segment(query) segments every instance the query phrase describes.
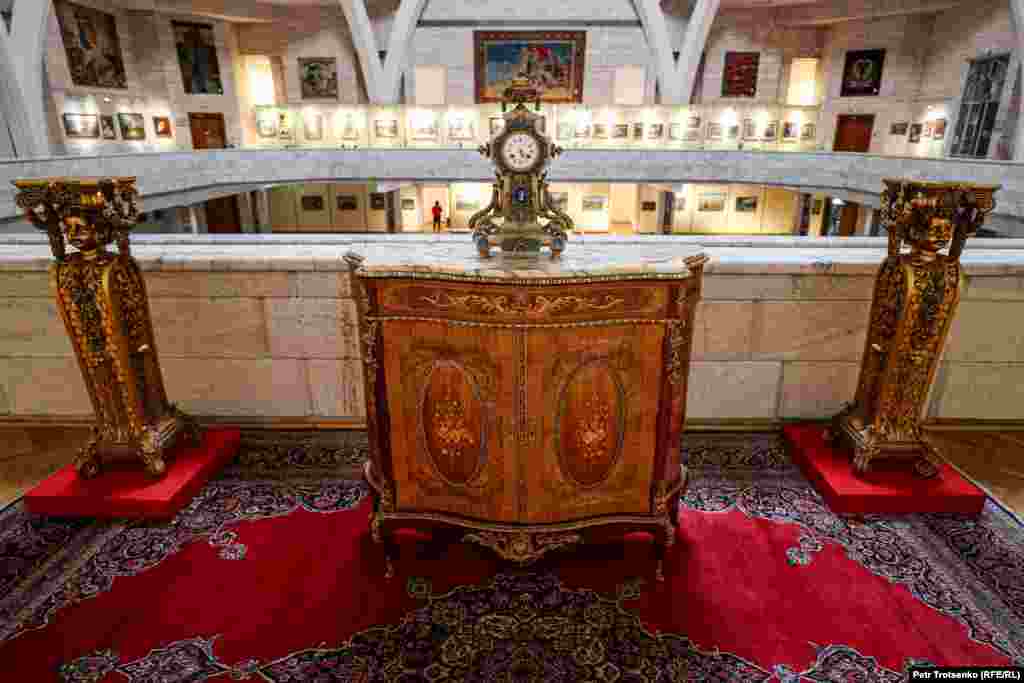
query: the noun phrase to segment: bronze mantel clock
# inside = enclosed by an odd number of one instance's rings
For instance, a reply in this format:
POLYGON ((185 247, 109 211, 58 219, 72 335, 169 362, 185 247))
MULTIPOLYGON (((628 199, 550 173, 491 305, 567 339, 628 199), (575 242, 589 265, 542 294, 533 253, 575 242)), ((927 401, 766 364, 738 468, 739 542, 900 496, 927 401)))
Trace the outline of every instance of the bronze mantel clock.
POLYGON ((167 401, 156 348, 142 272, 130 253, 128 234, 139 215, 134 177, 112 178, 54 178, 13 181, 18 190, 16 202, 34 226, 47 232, 55 261, 50 266, 50 280, 95 413, 91 439, 80 451, 75 463, 81 477, 94 477, 105 463, 121 460, 141 462, 149 474, 160 477, 166 470, 165 455, 184 435, 197 445, 201 439, 196 422, 167 401), (116 240, 118 251, 114 254, 106 248, 116 240), (78 251, 66 254, 66 242, 78 251))
POLYGON ((829 434, 831 441, 852 451, 854 471, 860 473, 869 469, 876 460, 898 458, 914 460, 918 474, 927 477, 936 475, 934 448, 922 438, 921 415, 959 299, 962 283, 960 256, 968 237, 975 234, 993 208, 996 186, 886 179, 881 204, 882 219, 888 232, 888 254, 877 275, 867 337, 855 400, 834 418, 829 434), (949 244, 948 254, 938 253, 949 244), (904 243, 911 248, 903 252, 904 243))
POLYGON ((473 215, 468 222, 481 257, 490 257, 492 245, 499 244, 505 254, 536 255, 544 246, 549 247, 553 258, 559 256, 566 246, 567 233, 573 226, 572 218, 552 204, 546 179, 546 169, 551 160, 561 153, 561 149, 539 130, 540 116, 529 111, 524 103, 537 98, 537 93, 529 87, 513 87, 505 91, 506 99, 515 103, 515 108, 503 114, 505 128, 479 149, 483 155, 492 159, 495 166, 496 180, 492 187, 492 197, 487 207, 473 215), (545 224, 538 222, 542 218, 547 220, 545 224))

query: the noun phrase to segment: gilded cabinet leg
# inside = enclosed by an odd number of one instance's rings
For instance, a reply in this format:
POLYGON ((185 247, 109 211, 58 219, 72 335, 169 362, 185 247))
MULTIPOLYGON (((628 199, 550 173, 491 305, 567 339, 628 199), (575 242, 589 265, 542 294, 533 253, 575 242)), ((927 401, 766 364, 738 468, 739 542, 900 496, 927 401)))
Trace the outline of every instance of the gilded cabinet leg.
POLYGON ((936 477, 939 473, 939 464, 941 461, 935 448, 929 444, 925 444, 923 455, 915 462, 915 472, 921 477, 927 479, 936 477))
POLYGON ((855 474, 859 475, 867 473, 871 467, 871 461, 878 454, 874 449, 866 448, 857 448, 854 453, 853 463, 855 474))
POLYGON ((75 460, 75 467, 81 477, 87 479, 94 477, 99 474, 100 468, 100 462, 97 449, 99 437, 97 430, 93 429, 88 443, 81 448, 78 453, 75 460))
POLYGON ((375 543, 382 546, 384 552, 385 566, 385 578, 392 578, 394 575, 393 556, 393 542, 387 534, 381 509, 381 503, 379 495, 374 491, 372 495, 373 505, 374 510, 371 519, 371 537, 375 543))
POLYGON ((143 462, 147 473, 153 477, 158 477, 162 476, 166 469, 166 465, 159 451, 144 444, 140 447, 138 451, 140 458, 143 462))
POLYGON ((656 568, 656 581, 661 582, 665 582, 664 569, 664 561, 666 553, 675 544, 675 526, 667 520, 663 524, 660 532, 655 534, 656 568))
POLYGON ((680 524, 679 515, 679 510, 681 502, 681 494, 676 494, 670 498, 667 507, 666 513, 673 530, 678 529, 680 524))

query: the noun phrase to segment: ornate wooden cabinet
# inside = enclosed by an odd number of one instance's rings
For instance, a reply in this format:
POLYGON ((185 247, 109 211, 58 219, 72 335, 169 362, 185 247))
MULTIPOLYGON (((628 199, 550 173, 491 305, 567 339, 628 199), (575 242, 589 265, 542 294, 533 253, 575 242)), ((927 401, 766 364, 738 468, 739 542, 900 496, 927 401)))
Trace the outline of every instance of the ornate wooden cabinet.
POLYGON ((658 575, 665 548, 673 543, 678 498, 687 483, 680 455, 693 317, 706 256, 699 255, 628 265, 568 258, 558 262, 530 260, 478 261, 473 267, 409 265, 365 266, 360 256, 348 254, 359 302, 371 457, 364 472, 375 496, 372 536, 385 546, 389 576, 392 570, 389 532, 398 526, 445 524, 511 560, 528 563, 554 548, 579 542, 598 527, 653 531, 658 541, 658 575))

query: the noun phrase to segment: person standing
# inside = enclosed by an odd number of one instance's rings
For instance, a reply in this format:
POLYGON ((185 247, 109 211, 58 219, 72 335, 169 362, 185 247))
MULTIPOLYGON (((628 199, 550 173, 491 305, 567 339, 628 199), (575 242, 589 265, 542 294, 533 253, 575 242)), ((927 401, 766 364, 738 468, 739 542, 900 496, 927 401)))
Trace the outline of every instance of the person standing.
POLYGON ((438 234, 441 230, 441 225, 442 209, 438 200, 436 201, 432 208, 433 226, 433 232, 438 234))

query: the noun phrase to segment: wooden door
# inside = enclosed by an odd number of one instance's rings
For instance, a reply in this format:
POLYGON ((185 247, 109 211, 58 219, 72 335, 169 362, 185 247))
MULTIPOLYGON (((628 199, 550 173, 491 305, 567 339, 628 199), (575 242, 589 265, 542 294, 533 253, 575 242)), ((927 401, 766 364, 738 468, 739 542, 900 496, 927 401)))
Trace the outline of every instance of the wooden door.
POLYGON ((836 133, 834 143, 834 151, 841 152, 856 152, 865 153, 869 151, 875 115, 839 115, 837 120, 836 133))
POLYGON ((443 321, 392 320, 383 322, 385 383, 390 414, 391 455, 398 510, 435 511, 494 521, 515 522, 518 512, 514 427, 509 417, 515 415, 514 332, 508 328, 453 326, 443 321))
POLYGON ((838 236, 851 236, 855 234, 857 226, 857 221, 859 214, 859 204, 847 202, 842 207, 839 219, 838 236))
POLYGON ((207 228, 210 234, 226 234, 241 233, 241 226, 238 203, 235 195, 208 200, 205 204, 206 208, 207 228))
POLYGON ((520 447, 519 459, 526 492, 520 491, 521 523, 557 522, 608 514, 648 514, 650 510, 658 427, 659 397, 662 373, 664 326, 657 324, 630 324, 589 327, 536 328, 525 331, 525 348, 519 363, 524 366, 527 417, 523 428, 530 439, 520 447))
POLYGON ((226 147, 226 134, 225 123, 223 114, 217 113, 189 113, 189 122, 194 149, 221 149, 226 147))

